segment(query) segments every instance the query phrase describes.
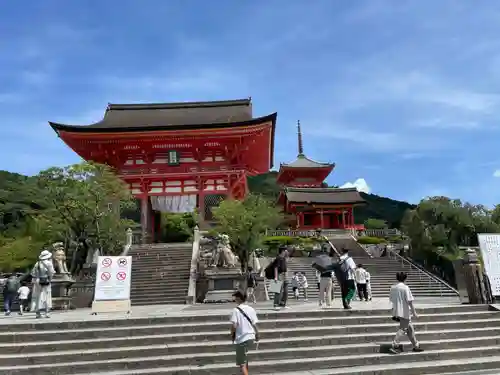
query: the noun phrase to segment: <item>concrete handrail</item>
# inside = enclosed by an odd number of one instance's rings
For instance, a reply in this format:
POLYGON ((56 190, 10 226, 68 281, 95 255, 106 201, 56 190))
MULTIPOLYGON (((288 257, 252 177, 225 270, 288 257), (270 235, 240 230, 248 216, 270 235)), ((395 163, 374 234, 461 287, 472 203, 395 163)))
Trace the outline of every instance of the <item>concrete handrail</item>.
POLYGON ((387 249, 388 254, 392 255, 403 263, 405 263, 411 267, 409 268, 413 268, 425 274, 436 282, 443 285, 451 290, 458 295, 460 293, 456 289, 445 281, 439 278, 430 272, 412 262, 391 249, 387 249))
POLYGON ((122 251, 121 256, 127 256, 130 249, 133 243, 133 232, 131 228, 128 228, 126 232, 126 242, 122 251))
POLYGON ((196 285, 197 281, 198 265, 200 246, 200 239, 201 235, 198 226, 194 227, 193 243, 192 250, 192 254, 189 280, 188 293, 186 297, 186 304, 194 304, 196 301, 196 285))

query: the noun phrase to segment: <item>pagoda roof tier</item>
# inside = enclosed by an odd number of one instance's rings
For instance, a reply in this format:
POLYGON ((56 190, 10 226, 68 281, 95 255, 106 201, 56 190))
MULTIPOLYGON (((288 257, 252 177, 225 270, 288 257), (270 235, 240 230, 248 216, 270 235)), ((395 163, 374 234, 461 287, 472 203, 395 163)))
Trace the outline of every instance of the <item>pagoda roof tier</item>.
POLYGON ((309 158, 302 154, 299 154, 296 160, 290 163, 280 163, 280 169, 293 168, 321 169, 326 168, 331 170, 335 167, 335 163, 323 163, 315 161, 309 158))
POLYGON ((281 164, 280 167, 277 178, 278 183, 285 185, 294 184, 294 181, 306 178, 314 178, 318 182, 324 181, 335 167, 335 163, 323 163, 317 162, 308 158, 304 154, 299 154, 297 158, 294 162, 287 164, 281 164))
POLYGON ((360 195, 356 188, 297 188, 287 187, 284 191, 287 200, 291 203, 322 204, 336 205, 349 204, 364 204, 365 200, 360 195))
POLYGON ((103 132, 156 130, 169 129, 173 130, 178 129, 211 127, 240 126, 262 121, 262 117, 254 119, 252 115, 252 106, 251 99, 198 102, 127 104, 108 104, 102 120, 88 125, 72 125, 53 122, 48 122, 55 131, 63 130, 77 132, 103 132))

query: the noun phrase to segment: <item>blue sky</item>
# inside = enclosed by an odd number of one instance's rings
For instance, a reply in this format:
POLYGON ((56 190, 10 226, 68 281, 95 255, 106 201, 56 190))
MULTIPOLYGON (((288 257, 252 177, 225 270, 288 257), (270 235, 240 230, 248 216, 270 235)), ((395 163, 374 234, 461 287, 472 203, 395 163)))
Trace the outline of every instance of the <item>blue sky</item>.
POLYGON ((60 141, 48 126, 47 120, 84 125, 101 119, 107 103, 212 100, 252 97, 256 116, 278 111, 275 163, 292 161, 296 155, 295 121, 302 120, 306 155, 316 160, 337 162, 328 183, 340 185, 363 178, 375 194, 416 202, 427 195, 446 195, 488 205, 500 203, 500 156, 497 150, 500 139, 500 2, 493 0, 348 0, 284 1, 185 0, 27 1, 21 2, 2 1, 0 16, 0 108, 1 127, 0 169, 29 174, 54 165, 64 165, 78 161, 77 156, 60 141))

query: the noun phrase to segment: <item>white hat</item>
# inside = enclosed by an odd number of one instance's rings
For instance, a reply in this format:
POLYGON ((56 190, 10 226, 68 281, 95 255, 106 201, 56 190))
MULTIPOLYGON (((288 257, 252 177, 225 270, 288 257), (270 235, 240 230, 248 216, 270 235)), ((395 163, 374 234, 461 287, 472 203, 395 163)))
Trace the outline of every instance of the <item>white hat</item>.
POLYGON ((52 258, 52 254, 51 252, 47 250, 43 250, 40 254, 39 256, 39 260, 47 260, 52 258))

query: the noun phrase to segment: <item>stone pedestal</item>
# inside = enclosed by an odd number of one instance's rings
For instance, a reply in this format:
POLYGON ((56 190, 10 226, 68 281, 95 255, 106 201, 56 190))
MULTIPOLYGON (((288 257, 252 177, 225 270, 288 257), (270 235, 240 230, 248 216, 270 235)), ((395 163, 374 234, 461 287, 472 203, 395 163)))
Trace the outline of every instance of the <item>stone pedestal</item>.
POLYGON ((455 262, 454 263, 455 276, 460 297, 462 303, 479 304, 488 303, 487 294, 485 290, 485 284, 483 278, 482 266, 479 261, 476 251, 472 249, 465 250, 464 258, 455 262))
POLYGON ((236 268, 213 268, 211 269, 206 269, 204 275, 207 281, 208 287, 208 291, 205 297, 204 303, 216 303, 233 302, 232 294, 237 290, 241 277, 241 271, 236 268))
POLYGON ((70 274, 56 274, 51 281, 52 297, 52 310, 68 310, 74 308, 72 304, 71 287, 75 282, 75 281, 70 274))

